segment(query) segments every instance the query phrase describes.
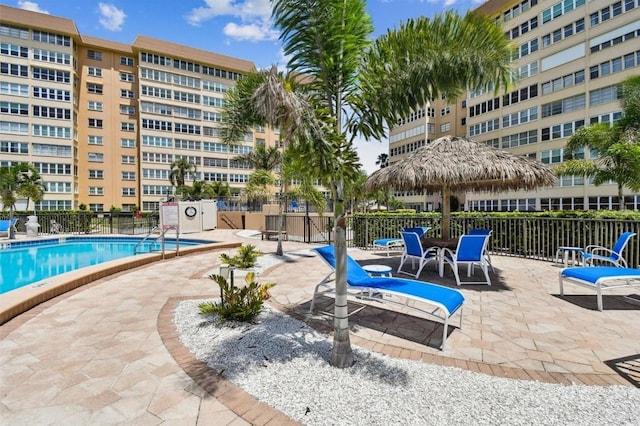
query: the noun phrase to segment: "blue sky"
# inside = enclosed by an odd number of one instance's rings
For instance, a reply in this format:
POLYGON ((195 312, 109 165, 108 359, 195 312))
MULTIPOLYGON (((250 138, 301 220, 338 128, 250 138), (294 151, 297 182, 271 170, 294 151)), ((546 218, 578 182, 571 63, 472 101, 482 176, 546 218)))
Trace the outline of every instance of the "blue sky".
MULTIPOLYGON (((287 62, 282 53, 278 32, 270 23, 271 10, 269 0, 106 0, 101 1, 87 0, 0 0, 1 4, 72 19, 81 34, 131 44, 139 34, 251 61, 261 68, 276 64, 282 67, 287 62)), ((367 0, 367 8, 375 27, 373 37, 380 35, 411 17, 430 16, 451 9, 464 12, 480 5, 484 0, 367 0)), ((359 152, 362 164, 369 173, 376 169, 375 160, 379 154, 388 151, 387 143, 368 142, 359 144, 359 152)))

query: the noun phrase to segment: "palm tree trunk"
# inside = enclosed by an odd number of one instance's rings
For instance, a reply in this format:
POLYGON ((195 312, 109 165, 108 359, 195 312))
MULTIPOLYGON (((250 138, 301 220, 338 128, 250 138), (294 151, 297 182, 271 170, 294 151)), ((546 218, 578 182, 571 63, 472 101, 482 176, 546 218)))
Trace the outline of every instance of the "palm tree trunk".
POLYGON ((340 368, 347 368, 352 366, 354 362, 352 350, 350 344, 348 317, 346 270, 346 258, 347 254, 346 243, 346 221, 344 213, 343 186, 342 179, 336 184, 337 190, 336 199, 334 205, 334 222, 336 266, 335 274, 336 284, 336 293, 334 309, 334 334, 331 358, 331 365, 340 368))
POLYGON ((618 188, 619 206, 619 210, 621 211, 626 210, 623 193, 623 186, 622 184, 618 184, 618 188))
POLYGON ((282 234, 284 230, 284 216, 283 199, 283 195, 284 187, 281 179, 280 195, 279 206, 279 226, 278 239, 276 251, 276 256, 283 256, 282 238, 282 234))
POLYGON ((442 223, 441 225, 442 233, 441 237, 444 239, 449 239, 450 237, 450 189, 446 186, 442 186, 442 223))

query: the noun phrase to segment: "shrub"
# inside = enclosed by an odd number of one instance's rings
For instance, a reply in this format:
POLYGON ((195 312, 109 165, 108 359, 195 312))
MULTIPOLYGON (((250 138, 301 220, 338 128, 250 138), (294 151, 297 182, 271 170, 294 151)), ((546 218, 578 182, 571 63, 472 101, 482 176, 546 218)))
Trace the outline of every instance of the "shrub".
POLYGON ((220 275, 214 274, 209 277, 220 286, 221 295, 221 299, 220 303, 208 302, 199 303, 200 312, 204 314, 217 314, 222 321, 235 321, 250 322, 261 312, 264 300, 269 298, 268 290, 273 287, 276 283, 270 283, 258 284, 255 280, 255 274, 252 271, 245 276, 246 286, 240 287, 236 287, 220 275))
POLYGON ((240 247, 237 254, 235 256, 231 257, 223 253, 220 256, 221 261, 231 266, 237 267, 243 269, 249 268, 254 266, 257 259, 262 253, 254 246, 248 243, 248 245, 240 247))

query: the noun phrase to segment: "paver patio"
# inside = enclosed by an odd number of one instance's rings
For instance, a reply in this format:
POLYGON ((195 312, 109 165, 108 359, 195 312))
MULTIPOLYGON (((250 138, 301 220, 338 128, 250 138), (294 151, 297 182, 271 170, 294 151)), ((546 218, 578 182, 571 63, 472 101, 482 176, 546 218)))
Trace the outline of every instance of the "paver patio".
MULTIPOLYGON (((218 288, 207 276, 217 268, 219 252, 207 252, 166 260, 101 279, 42 304, 0 326, 0 424, 82 423, 201 424, 282 424, 289 421, 282 414, 261 404, 193 358, 180 343, 172 323, 172 309, 181 299, 217 295, 218 288)), ((441 336, 437 324, 374 303, 351 317, 352 343, 393 356, 416 359, 514 378, 593 385, 631 384, 607 366, 606 361, 640 356, 640 307, 623 302, 621 295, 631 292, 623 289, 605 295, 605 312, 595 310, 595 294, 581 287, 567 286, 565 298, 558 297, 558 267, 552 263, 493 255, 492 286, 462 286, 466 299, 462 329, 452 329, 445 353, 435 349, 441 336)), ((307 255, 294 257, 267 270, 259 278, 276 282, 270 303, 323 331, 331 331, 331 317, 319 313, 307 315, 313 288, 330 270, 319 258, 307 255)), ((234 231, 218 230, 190 236, 253 244, 266 253, 273 253, 277 242, 241 237, 234 231)), ((351 248, 348 253, 363 263, 397 265, 400 259, 351 248)), ((453 275, 448 270, 442 280, 428 265, 419 278, 454 286, 453 275)), ((283 243, 286 252, 308 253, 309 245, 289 241, 283 243)), ((330 311, 332 299, 322 299, 325 310, 330 311)))

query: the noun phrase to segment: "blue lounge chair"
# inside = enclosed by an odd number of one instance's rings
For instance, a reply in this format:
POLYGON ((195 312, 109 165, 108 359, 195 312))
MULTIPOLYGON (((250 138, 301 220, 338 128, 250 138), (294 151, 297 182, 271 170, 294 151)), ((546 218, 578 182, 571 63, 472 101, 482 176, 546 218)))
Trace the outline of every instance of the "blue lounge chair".
MULTIPOLYGON (((377 239, 373 241, 373 250, 386 250, 387 256, 389 258, 391 250, 399 250, 404 248, 403 238, 385 238, 383 239, 377 239)), ((408 227, 404 228, 402 232, 413 232, 418 234, 419 238, 422 238, 431 227, 408 227)))
POLYGON ((627 267, 627 261, 622 257, 622 253, 631 238, 636 235, 636 233, 630 232, 624 232, 617 240, 612 249, 607 248, 599 245, 590 245, 586 247, 582 254, 585 266, 592 266, 595 264, 603 262, 612 264, 619 267, 627 267))
POLYGON ((431 247, 424 249, 418 234, 414 232, 403 232, 401 234, 404 245, 404 250, 402 255, 400 264, 397 270, 397 273, 402 273, 414 276, 416 278, 418 278, 422 270, 427 263, 434 261, 437 265, 439 251, 439 247, 431 247), (410 259, 411 261, 411 266, 414 271, 415 269, 415 261, 418 260, 418 269, 416 273, 401 270, 405 262, 410 259))
POLYGON ((640 269, 626 268, 610 266, 601 266, 599 267, 572 267, 561 270, 559 276, 559 287, 560 295, 564 295, 564 290, 563 285, 564 281, 596 290, 597 302, 598 311, 603 311, 602 290, 627 286, 640 286, 640 269))
POLYGON ((17 222, 18 218, 14 218, 10 221, 9 219, 0 220, 0 234, 6 234, 6 236, 10 236, 9 235, 10 228, 15 226, 17 222))
POLYGON ((388 258, 392 250, 399 250, 403 248, 402 239, 398 238, 386 238, 382 239, 377 239, 373 241, 373 250, 385 250, 388 258))
MULTIPOLYGON (((444 324, 442 344, 439 349, 444 350, 448 329, 448 324, 450 317, 460 311, 460 329, 462 325, 462 306, 465 300, 463 294, 457 290, 431 283, 394 277, 372 277, 354 260, 347 255, 347 283, 349 292, 358 296, 358 298, 403 306, 442 320, 444 324), (408 304, 410 300, 420 302, 420 305, 414 304, 408 304), (426 304, 427 308, 420 307, 421 304, 426 304), (397 296, 404 300, 396 300, 397 296)), ((333 270, 315 287, 310 309, 310 313, 314 310, 316 296, 329 293, 335 293, 335 286, 330 284, 333 280, 333 270), (320 290, 321 286, 325 290, 320 290)), ((336 261, 333 246, 324 246, 314 249, 325 262, 335 271, 336 261)))
POLYGON ((441 273, 445 262, 449 264, 453 270, 457 285, 466 284, 484 284, 491 285, 488 269, 489 265, 486 255, 486 246, 490 235, 467 235, 461 235, 455 252, 447 248, 442 249, 441 256, 441 273), (485 281, 461 281, 457 267, 467 265, 467 276, 470 277, 475 266, 479 266, 485 277, 485 281))

